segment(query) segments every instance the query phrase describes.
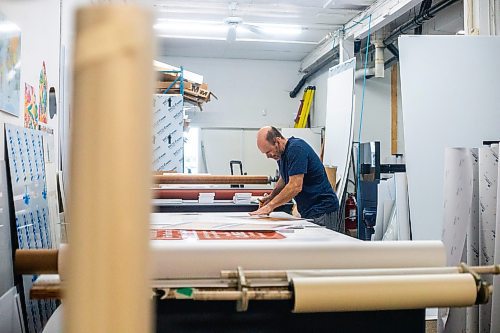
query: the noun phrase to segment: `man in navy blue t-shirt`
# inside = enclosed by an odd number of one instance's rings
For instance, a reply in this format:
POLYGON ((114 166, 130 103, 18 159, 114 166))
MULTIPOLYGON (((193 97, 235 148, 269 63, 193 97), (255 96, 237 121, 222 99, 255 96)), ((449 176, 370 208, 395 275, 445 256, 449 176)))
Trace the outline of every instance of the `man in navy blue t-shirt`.
POLYGON ((339 205, 337 197, 329 182, 323 165, 316 153, 304 140, 292 137, 287 139, 274 127, 268 126, 260 129, 257 135, 257 145, 260 151, 268 157, 276 160, 279 167, 280 177, 272 193, 261 200, 262 206, 250 215, 267 215, 280 206, 295 198, 299 212, 303 218, 312 219, 315 223, 336 231, 344 232, 343 223, 338 221, 337 216, 339 205))

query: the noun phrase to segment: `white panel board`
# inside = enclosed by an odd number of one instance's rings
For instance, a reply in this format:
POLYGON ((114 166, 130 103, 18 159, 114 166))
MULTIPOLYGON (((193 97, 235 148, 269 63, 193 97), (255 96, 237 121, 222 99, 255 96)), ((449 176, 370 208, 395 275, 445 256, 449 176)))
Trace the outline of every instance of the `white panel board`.
POLYGON ((402 100, 405 142, 406 162, 408 177, 410 207, 414 239, 440 239, 443 217, 443 190, 444 147, 480 147, 483 140, 499 139, 500 127, 497 95, 500 90, 500 63, 497 58, 500 53, 500 38, 481 36, 403 36, 399 39, 400 53, 402 100))
POLYGON ((292 136, 297 138, 301 138, 311 146, 318 156, 322 155, 321 154, 321 128, 282 128, 281 131, 284 137, 288 138, 292 136))
POLYGON ((323 162, 327 166, 337 166, 337 177, 340 181, 338 192, 340 201, 342 201, 342 194, 347 181, 349 164, 350 160, 353 135, 353 127, 354 113, 353 102, 355 58, 331 68, 330 69, 328 83, 327 108, 325 126, 325 149, 323 162))
POLYGON ((13 268, 12 257, 11 234, 8 199, 7 180, 5 161, 0 161, 0 295, 8 291, 12 287, 14 286, 13 268))
POLYGON ((12 288, 0 296, 0 332, 19 333, 24 333, 24 332, 21 320, 22 316, 20 313, 20 309, 18 306, 19 302, 18 301, 19 296, 16 291, 16 287, 12 287, 12 288))
POLYGON ((395 197, 394 178, 391 178, 387 180, 381 180, 377 187, 377 211, 375 227, 375 232, 372 239, 377 241, 382 239, 389 221, 385 213, 388 209, 384 207, 390 205, 391 209, 394 204, 395 197))
POLYGON ((409 216, 408 193, 407 178, 406 173, 395 173, 394 180, 395 180, 396 196, 396 215, 398 226, 398 240, 410 240, 411 233, 409 216))

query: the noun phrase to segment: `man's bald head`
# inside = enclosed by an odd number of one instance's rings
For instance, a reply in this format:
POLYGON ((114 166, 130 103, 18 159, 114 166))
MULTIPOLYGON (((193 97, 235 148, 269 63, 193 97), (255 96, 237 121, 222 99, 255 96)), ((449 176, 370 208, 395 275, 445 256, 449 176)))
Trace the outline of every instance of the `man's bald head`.
POLYGON ((257 145, 260 151, 268 157, 277 160, 279 160, 285 148, 287 140, 283 136, 278 129, 272 126, 266 126, 258 130, 257 137, 257 145))

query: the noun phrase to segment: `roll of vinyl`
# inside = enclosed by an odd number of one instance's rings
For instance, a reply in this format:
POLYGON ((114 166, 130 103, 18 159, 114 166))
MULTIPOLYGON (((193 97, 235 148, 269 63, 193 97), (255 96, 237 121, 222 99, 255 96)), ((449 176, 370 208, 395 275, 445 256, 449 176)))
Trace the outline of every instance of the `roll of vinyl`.
POLYGON ((151 120, 152 112, 151 95, 153 91, 152 46, 152 22, 150 13, 143 9, 130 5, 99 5, 80 8, 77 13, 74 69, 71 165, 71 181, 68 212, 71 225, 69 237, 70 247, 67 258, 61 252, 62 267, 67 267, 67 290, 65 294, 64 331, 72 333, 137 332, 148 332, 150 328, 150 304, 148 285, 148 228, 150 204, 151 173, 151 120))
POLYGON ((270 182, 268 176, 255 176, 243 175, 239 176, 227 175, 217 175, 199 174, 195 175, 189 174, 179 174, 171 173, 169 174, 157 175, 153 175, 155 185, 156 184, 267 184, 270 182))
POLYGON ((323 277, 353 276, 377 276, 400 275, 424 275, 447 274, 455 274, 462 273, 459 267, 455 266, 456 267, 428 267, 406 268, 363 269, 340 269, 318 270, 288 270, 287 275, 289 280, 296 278, 323 277))
MULTIPOLYGON (((152 266, 151 279, 209 277, 219 277, 221 270, 232 270, 240 266, 244 269, 280 270, 301 269, 350 269, 373 268, 443 267, 446 263, 444 247, 440 241, 398 241, 376 242, 339 242, 314 240, 310 242, 300 241, 250 241, 246 240, 238 241, 188 241, 151 241, 151 252, 152 266)), ((62 280, 66 279, 67 273, 65 263, 68 259, 62 249, 59 259, 59 273, 62 280)))
MULTIPOLYGON (((490 147, 483 147, 479 149, 479 205, 480 209, 479 224, 479 261, 480 265, 490 265, 494 263, 496 222, 498 171, 498 163, 499 145, 493 145, 490 147)), ((479 305, 479 332, 491 332, 491 321, 492 315, 491 310, 492 306, 492 302, 479 305)), ((489 283, 493 282, 493 276, 485 276, 484 280, 489 283)))
POLYGON ((433 307, 450 306, 464 307, 474 304, 477 296, 475 280, 470 274, 440 274, 434 275, 379 276, 303 278, 296 278, 292 279, 294 294, 294 312, 370 311, 375 310, 413 309, 433 307))

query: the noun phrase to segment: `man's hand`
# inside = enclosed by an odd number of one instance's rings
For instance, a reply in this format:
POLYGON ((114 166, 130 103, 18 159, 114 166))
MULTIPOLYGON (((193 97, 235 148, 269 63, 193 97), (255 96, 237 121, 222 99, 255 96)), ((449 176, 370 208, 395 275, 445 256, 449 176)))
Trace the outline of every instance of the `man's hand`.
POLYGON ((253 216, 258 215, 269 215, 273 210, 274 209, 269 206, 270 205, 267 205, 260 207, 258 210, 248 213, 253 216))
POLYGON ((259 208, 260 208, 266 205, 270 202, 272 198, 266 193, 264 193, 263 197, 258 199, 259 203, 259 208))

